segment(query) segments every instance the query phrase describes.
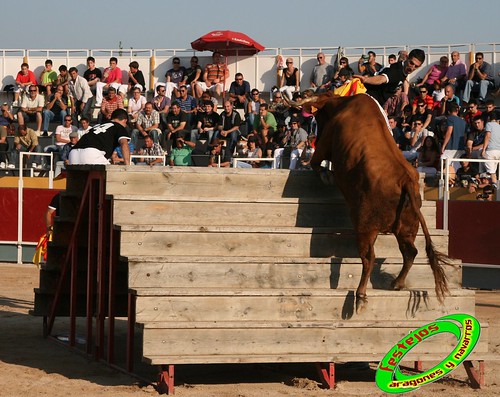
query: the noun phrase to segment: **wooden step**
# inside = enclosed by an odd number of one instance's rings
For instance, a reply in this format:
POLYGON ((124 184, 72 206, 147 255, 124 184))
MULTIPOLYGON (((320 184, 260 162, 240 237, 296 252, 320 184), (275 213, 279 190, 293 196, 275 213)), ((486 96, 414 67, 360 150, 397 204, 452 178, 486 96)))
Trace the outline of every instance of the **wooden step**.
POLYGON ((438 301, 433 290, 386 291, 382 290, 369 290, 367 309, 361 314, 355 314, 355 299, 354 290, 332 289, 231 289, 224 287, 218 288, 152 288, 132 289, 131 292, 137 296, 136 313, 137 321, 142 323, 180 321, 192 322, 252 321, 349 321, 398 321, 402 319, 425 321, 431 321, 446 314, 457 313, 474 313, 474 292, 466 290, 452 290, 442 306, 438 301))
MULTIPOLYGON (((372 321, 348 322, 338 321, 310 322, 306 321, 290 322, 271 321, 259 322, 193 322, 163 323, 159 322, 144 324, 143 337, 143 355, 147 361, 156 364, 216 363, 271 362, 291 362, 299 356, 302 362, 336 362, 344 355, 358 355, 362 357, 373 357, 375 361, 380 360, 394 345, 397 341, 423 325, 421 321, 402 321, 380 322, 372 321)), ((451 333, 442 333, 429 338, 425 342, 415 348, 413 354, 418 356, 419 352, 427 352, 443 357, 451 352, 457 343, 456 339, 451 333)), ((482 335, 475 349, 475 353, 486 353, 488 348, 488 324, 482 324, 482 335)))
MULTIPOLYGON (((223 284, 225 288, 332 288, 355 289, 359 282, 362 270, 360 258, 305 258, 283 257, 223 257, 213 258, 190 256, 159 257, 139 256, 130 256, 128 260, 129 288, 168 288, 172 287, 189 288, 216 288, 223 284)), ((377 259, 367 288, 389 289, 391 283, 399 273, 402 267, 402 258, 377 259)), ((406 280, 406 288, 413 289, 434 288, 434 279, 427 261, 418 259, 414 264, 406 280)), ((450 288, 459 288, 461 284, 461 261, 454 261, 452 265, 444 267, 450 288)))
MULTIPOLYGON (((197 226, 165 225, 137 226, 131 225, 123 225, 119 228, 121 232, 121 255, 152 255, 159 256, 192 254, 198 256, 202 254, 208 256, 251 256, 258 257, 263 256, 334 257, 356 257, 358 253, 356 237, 352 230, 331 228, 242 227, 202 225, 197 226)), ((376 258, 395 257, 400 255, 397 242, 394 235, 378 235, 375 245, 376 258)), ((437 229, 431 229, 432 240, 436 248, 443 253, 447 253, 448 239, 448 232, 437 229)), ((425 257, 425 243, 423 234, 418 234, 415 243, 418 250, 418 257, 425 257)))
MULTIPOLYGON (((132 196, 113 196, 113 202, 114 220, 116 224, 145 225, 162 224, 167 218, 169 224, 182 225, 195 225, 202 224, 228 226, 240 225, 290 227, 341 227, 352 228, 352 224, 349 211, 343 199, 335 201, 329 198, 298 198, 258 199, 235 201, 229 198, 207 199, 192 198, 164 199, 157 197, 144 196, 139 198, 132 196)), ((434 202, 424 202, 422 209, 428 228, 434 228, 436 224, 436 210, 434 202)))

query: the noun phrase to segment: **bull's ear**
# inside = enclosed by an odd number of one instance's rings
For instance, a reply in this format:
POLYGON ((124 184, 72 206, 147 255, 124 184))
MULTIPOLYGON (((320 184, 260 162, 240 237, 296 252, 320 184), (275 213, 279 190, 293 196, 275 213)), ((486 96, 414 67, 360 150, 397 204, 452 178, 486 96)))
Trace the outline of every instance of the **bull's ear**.
POLYGON ((313 96, 310 101, 311 109, 315 108, 315 112, 316 111, 323 108, 326 104, 338 95, 333 95, 333 91, 327 91, 327 92, 313 96))

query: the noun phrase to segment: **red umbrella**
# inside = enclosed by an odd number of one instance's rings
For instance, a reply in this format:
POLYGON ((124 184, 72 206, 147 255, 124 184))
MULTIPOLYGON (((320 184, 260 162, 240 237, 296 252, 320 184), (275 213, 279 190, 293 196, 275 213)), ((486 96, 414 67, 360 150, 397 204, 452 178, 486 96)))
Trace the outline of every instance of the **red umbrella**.
POLYGON ((210 32, 199 38, 191 43, 192 48, 198 51, 219 51, 226 55, 253 55, 260 51, 266 49, 260 44, 243 33, 226 30, 218 30, 210 32))

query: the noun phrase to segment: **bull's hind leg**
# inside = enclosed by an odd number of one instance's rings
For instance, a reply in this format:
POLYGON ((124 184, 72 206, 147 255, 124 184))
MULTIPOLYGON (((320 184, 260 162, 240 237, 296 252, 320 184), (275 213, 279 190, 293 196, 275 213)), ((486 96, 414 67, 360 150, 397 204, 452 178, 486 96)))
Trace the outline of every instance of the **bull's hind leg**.
POLYGON ((373 232, 365 233, 358 233, 358 242, 359 252, 363 267, 360 281, 356 293, 356 311, 359 315, 364 310, 368 303, 366 291, 368 282, 372 272, 375 260, 374 244, 378 234, 378 230, 373 232))
POLYGON ((396 237, 398 241, 400 252, 402 253, 403 261, 403 267, 400 272, 396 279, 392 283, 392 288, 395 290, 400 290, 404 288, 406 278, 414 262, 414 260, 418 252, 414 244, 415 239, 415 235, 413 234, 408 235, 396 234, 396 237))

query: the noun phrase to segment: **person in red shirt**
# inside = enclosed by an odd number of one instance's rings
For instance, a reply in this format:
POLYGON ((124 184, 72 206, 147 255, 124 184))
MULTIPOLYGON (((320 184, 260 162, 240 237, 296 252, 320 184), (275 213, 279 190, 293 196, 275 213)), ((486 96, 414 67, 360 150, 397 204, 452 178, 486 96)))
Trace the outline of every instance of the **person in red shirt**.
POLYGON ((19 98, 21 93, 26 93, 30 85, 38 85, 34 74, 29 68, 29 66, 26 62, 21 64, 21 69, 18 73, 16 77, 16 87, 14 91, 14 101, 13 106, 19 106, 19 98))

